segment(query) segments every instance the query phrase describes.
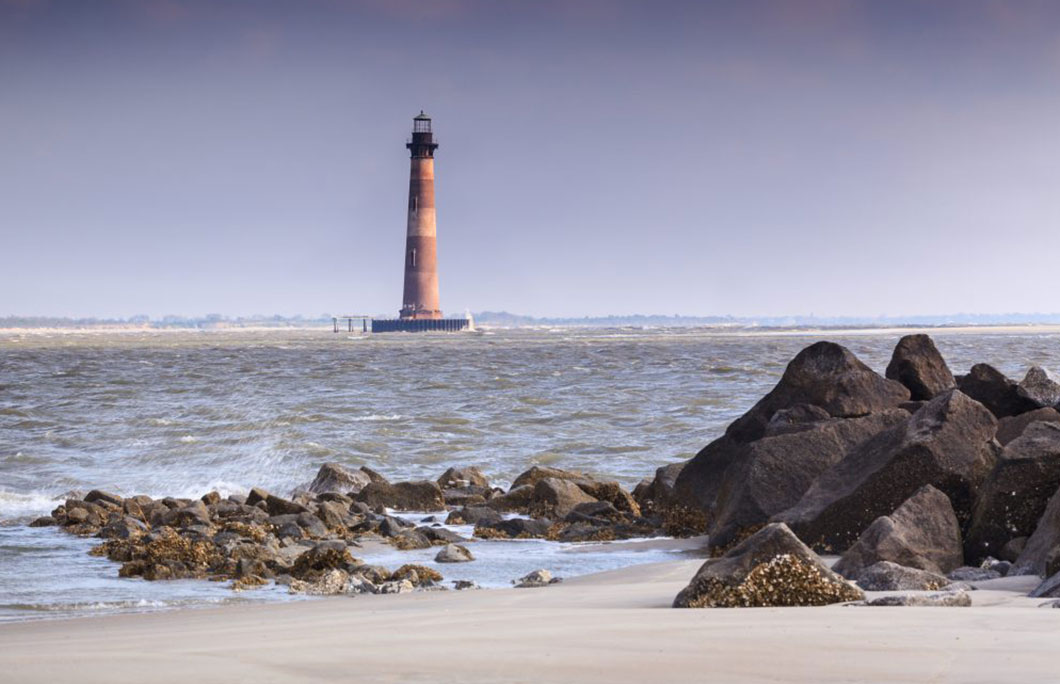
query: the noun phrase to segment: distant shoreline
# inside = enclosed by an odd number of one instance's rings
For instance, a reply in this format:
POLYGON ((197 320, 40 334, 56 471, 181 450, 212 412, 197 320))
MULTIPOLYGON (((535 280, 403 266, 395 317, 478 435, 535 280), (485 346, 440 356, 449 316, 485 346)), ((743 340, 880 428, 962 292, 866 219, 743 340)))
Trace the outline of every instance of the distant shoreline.
MULTIPOLYGON (((478 324, 478 328, 484 330, 546 330, 559 328, 586 331, 623 330, 676 330, 722 336, 863 335, 907 334, 919 331, 948 334, 1060 334, 1060 323, 1033 323, 1029 324, 984 324, 898 325, 876 326, 868 325, 816 326, 664 325, 621 325, 607 326, 591 324, 521 325, 504 326, 500 325, 478 324)), ((299 326, 238 325, 194 327, 134 325, 93 325, 62 327, 0 327, 0 335, 64 335, 137 334, 160 335, 188 334, 217 335, 248 333, 294 333, 317 332, 333 334, 331 325, 314 324, 299 326)), ((349 334, 344 330, 339 330, 337 334, 349 334)))

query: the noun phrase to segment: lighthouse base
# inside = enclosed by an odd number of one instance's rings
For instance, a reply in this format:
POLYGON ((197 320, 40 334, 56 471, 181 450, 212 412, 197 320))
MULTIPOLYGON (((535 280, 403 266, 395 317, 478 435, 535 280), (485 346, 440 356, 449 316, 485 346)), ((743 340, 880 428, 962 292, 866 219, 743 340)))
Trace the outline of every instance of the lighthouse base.
POLYGON ((457 319, 371 319, 371 333, 400 332, 458 332, 470 329, 470 320, 466 318, 457 319))

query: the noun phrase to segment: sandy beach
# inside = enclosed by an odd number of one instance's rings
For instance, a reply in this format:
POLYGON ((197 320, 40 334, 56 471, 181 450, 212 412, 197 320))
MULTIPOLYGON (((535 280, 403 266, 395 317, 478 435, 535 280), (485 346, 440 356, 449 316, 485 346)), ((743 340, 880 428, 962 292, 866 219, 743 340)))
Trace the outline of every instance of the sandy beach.
POLYGON ((701 562, 696 559, 641 566, 577 578, 546 588, 335 598, 293 604, 248 606, 3 625, 0 630, 0 680, 14 682, 179 682, 338 682, 749 682, 753 681, 996 682, 1001 672, 1008 681, 1041 682, 1056 681, 1055 637, 1060 611, 1037 608, 1043 601, 1024 597, 1035 578, 1011 578, 981 583, 970 608, 892 608, 837 605, 819 608, 678 610, 668 605, 701 562))

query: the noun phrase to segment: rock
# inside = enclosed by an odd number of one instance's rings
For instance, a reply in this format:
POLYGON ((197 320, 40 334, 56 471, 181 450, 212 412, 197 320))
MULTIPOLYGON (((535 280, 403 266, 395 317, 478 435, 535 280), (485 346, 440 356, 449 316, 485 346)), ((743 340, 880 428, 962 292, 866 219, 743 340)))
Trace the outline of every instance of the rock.
POLYGON ((996 438, 1003 447, 1023 434, 1027 427, 1036 422, 1060 423, 1060 412, 1053 408, 1041 408, 1015 416, 1006 417, 999 420, 996 438))
POLYGON ((443 498, 447 506, 456 506, 460 507, 464 506, 483 505, 493 494, 492 490, 486 487, 469 486, 460 488, 446 488, 442 490, 443 498))
POLYGON ((105 502, 120 507, 123 503, 123 498, 117 495, 96 489, 92 489, 83 499, 86 502, 92 503, 105 502))
POLYGON ((394 537, 400 534, 406 530, 415 527, 414 524, 403 519, 392 516, 384 516, 379 525, 379 533, 385 537, 394 537))
POLYGON ((448 544, 438 552, 434 560, 439 563, 453 563, 474 561, 474 557, 466 547, 455 544, 448 544))
POLYGON ((880 561, 863 569, 859 574, 857 581, 858 586, 866 591, 936 591, 951 583, 945 576, 919 569, 906 567, 889 561, 880 561))
POLYGON ((169 511, 164 517, 164 524, 172 527, 185 528, 197 525, 209 526, 211 523, 209 512, 205 504, 201 501, 197 501, 178 509, 169 511))
POLYGON ((362 466, 358 469, 368 476, 371 482, 382 484, 389 484, 389 481, 379 473, 372 469, 366 466, 362 466))
POLYGON ((270 494, 265 499, 266 509, 270 516, 297 514, 309 512, 307 507, 294 501, 270 494))
POLYGON ((778 410, 768 421, 763 437, 776 436, 804 431, 811 428, 816 424, 830 419, 831 415, 824 409, 810 404, 796 404, 790 407, 778 410))
POLYGON ((966 537, 965 552, 969 561, 976 561, 990 554, 999 555, 1006 543, 1014 537, 1027 537, 1033 533, 1046 508, 1050 498, 1060 487, 1060 423, 1037 422, 1028 426, 1022 435, 1008 444, 1001 452, 997 462, 980 489, 966 537))
POLYGON ((503 516, 498 512, 490 508, 483 506, 473 506, 471 507, 466 507, 450 512, 446 520, 446 524, 454 525, 467 524, 473 525, 482 524, 492 524, 503 520, 503 516))
POLYGON ((616 481, 583 480, 585 481, 574 481, 577 486, 586 494, 596 500, 605 501, 613 505, 617 510, 629 513, 634 516, 641 516, 641 511, 639 505, 630 493, 626 490, 616 481))
POLYGON ((885 377, 899 382, 910 390, 911 400, 928 400, 956 386, 955 379, 931 338, 923 334, 905 335, 897 344, 885 373, 885 377))
POLYGON ((108 522, 100 531, 99 536, 104 539, 126 539, 137 538, 147 533, 148 529, 144 523, 136 519, 129 516, 117 516, 108 522))
POLYGON ((356 500, 364 503, 371 507, 382 506, 396 510, 427 511, 445 510, 445 503, 441 490, 435 482, 423 480, 419 481, 391 483, 372 482, 365 486, 356 496, 356 500))
POLYGON ((673 505, 677 501, 674 492, 674 486, 677 478, 687 462, 683 461, 676 463, 668 464, 657 469, 654 478, 643 487, 638 486, 633 495, 636 501, 644 514, 650 514, 654 512, 659 512, 673 505))
POLYGON ((830 416, 845 418, 862 416, 896 407, 901 402, 910 399, 909 391, 899 383, 883 378, 860 361, 846 348, 830 342, 819 342, 802 350, 788 365, 779 383, 748 412, 729 426, 725 435, 739 442, 750 442, 762 437, 771 419, 777 411, 801 404, 808 404, 825 410, 830 416))
POLYGON ((334 569, 344 569, 357 563, 350 554, 344 542, 332 542, 320 542, 312 548, 297 556, 289 574, 294 578, 302 580, 317 580, 327 572, 334 569))
POLYGON ((247 497, 244 503, 249 506, 256 506, 257 504, 265 502, 270 495, 266 490, 259 488, 252 488, 247 497))
POLYGON ((686 588, 679 593, 673 603, 674 607, 738 607, 822 605, 864 599, 863 592, 832 571, 783 524, 775 523, 766 526, 719 558, 713 558, 704 563, 686 588))
POLYGON ((343 506, 341 503, 333 501, 323 501, 318 504, 316 515, 327 528, 338 531, 344 531, 347 526, 347 520, 349 519, 348 506, 343 506))
POLYGON ((558 519, 564 517, 569 513, 579 504, 595 502, 595 498, 587 494, 576 484, 568 480, 546 478, 536 482, 529 508, 531 515, 558 519))
POLYGON ((877 518, 863 533, 831 569, 847 578, 857 580, 865 568, 881 561, 889 561, 905 567, 919 569, 938 574, 944 574, 960 566, 963 562, 960 529, 952 507, 947 496, 931 485, 925 485, 889 515, 877 518))
POLYGON ((350 577, 348 573, 340 569, 331 569, 323 572, 312 581, 308 581, 297 579, 292 579, 289 585, 288 593, 295 594, 320 595, 334 595, 344 593, 350 577))
POLYGON ((1035 409, 1038 406, 1031 401, 1019 395, 1017 384, 989 364, 975 364, 967 375, 957 378, 957 389, 985 406, 998 418, 1018 415, 1035 409))
POLYGON ((307 537, 315 539, 323 538, 329 535, 329 530, 317 516, 311 513, 306 512, 296 515, 296 522, 307 537))
POLYGON ((1015 564, 1020 554, 1027 544, 1028 537, 1017 537, 1010 540, 1003 546, 999 555, 1001 559, 1008 561, 1015 564))
POLYGON ((476 590, 481 588, 478 584, 473 581, 467 580, 453 580, 454 589, 459 591, 464 590, 476 590))
POLYGON ((543 466, 537 466, 535 465, 518 476, 512 484, 509 491, 528 485, 532 486, 537 484, 538 481, 546 479, 569 480, 586 480, 590 478, 581 473, 543 466))
POLYGON ((912 594, 890 595, 877 598, 867 601, 865 605, 872 606, 904 606, 927 607, 970 607, 972 603, 970 597, 966 591, 954 591, 952 592, 942 592, 930 594, 912 594))
POLYGON ((474 536, 482 538, 500 537, 517 538, 546 538, 553 523, 548 519, 536 519, 514 518, 489 524, 481 523, 475 527, 474 536))
POLYGON ((28 527, 45 527, 58 525, 58 521, 54 517, 50 516, 43 516, 37 518, 30 523, 28 527))
POLYGON ((534 485, 523 485, 521 486, 512 488, 505 494, 494 497, 487 501, 485 505, 497 511, 520 513, 528 513, 529 509, 530 503, 534 495, 534 485))
POLYGON ((451 467, 436 481, 441 489, 460 488, 469 486, 489 488, 489 480, 476 466, 461 468, 451 467))
POLYGON ((364 470, 355 470, 349 469, 337 463, 325 463, 319 470, 316 476, 305 490, 312 494, 335 493, 346 494, 359 492, 373 480, 364 470))
POLYGON ((1032 366, 1017 387, 1017 392, 1019 396, 1042 408, 1049 407, 1055 407, 1060 401, 1060 385, 1049 371, 1039 366, 1032 366))
POLYGON ((430 539, 418 529, 411 529, 403 531, 391 538, 391 544, 401 550, 413 550, 430 548, 432 544, 430 539))
POLYGON ((445 544, 454 544, 469 541, 456 533, 439 526, 421 526, 415 529, 428 539, 432 545, 445 544))
POLYGON ((560 578, 554 578, 548 570, 540 569, 527 574, 518 580, 512 582, 516 588, 533 588, 546 586, 561 581, 560 578))
POLYGON ((222 500, 220 494, 216 491, 212 491, 200 497, 200 501, 204 504, 208 506, 219 504, 222 500))
POLYGON ((400 567, 391 574, 390 581, 396 581, 407 580, 415 586, 420 587, 431 586, 442 581, 443 577, 439 572, 430 568, 421 565, 407 564, 400 567))
POLYGON ((1001 578, 1001 573, 996 570, 979 567, 962 566, 951 571, 946 576, 951 580, 957 582, 977 582, 1001 578))
POLYGON ((1048 573, 1048 566, 1052 556, 1060 550, 1060 488, 1050 498, 1042 515, 1016 561, 1014 572, 1018 574, 1035 574, 1045 577, 1048 573))
POLYGON ((1060 571, 1047 578, 1028 595, 1033 598, 1060 598, 1060 571))
POLYGON ((708 512, 712 522, 708 530, 711 545, 724 547, 743 536, 746 531, 762 526, 773 516, 797 504, 816 477, 860 445, 884 430, 906 421, 909 415, 897 408, 859 418, 836 419, 831 417, 798 430, 764 437, 748 444, 734 445, 738 453, 727 456, 732 462, 718 480, 716 497, 708 512))
POLYGON ((413 592, 416 587, 408 580, 400 580, 398 581, 388 581, 379 585, 377 589, 377 594, 401 594, 413 592))
POLYGON ((934 398, 903 423, 886 430, 861 445, 842 460, 823 472, 794 507, 774 517, 775 521, 786 522, 798 534, 812 544, 841 551, 846 550, 877 517, 889 514, 926 484, 932 484, 949 498, 959 522, 968 521, 976 493, 997 460, 993 438, 997 420, 981 405, 955 389, 934 398))

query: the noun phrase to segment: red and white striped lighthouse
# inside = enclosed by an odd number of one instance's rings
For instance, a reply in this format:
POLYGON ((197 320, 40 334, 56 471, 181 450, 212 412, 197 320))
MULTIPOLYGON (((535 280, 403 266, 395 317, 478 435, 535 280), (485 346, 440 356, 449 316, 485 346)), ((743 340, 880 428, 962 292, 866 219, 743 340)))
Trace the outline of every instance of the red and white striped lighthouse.
POLYGON ((411 158, 409 196, 405 258, 403 304, 400 310, 400 319, 405 320, 430 320, 443 318, 440 308, 437 267, 437 242, 434 179, 434 150, 439 146, 434 142, 431 118, 422 111, 413 119, 412 140, 405 146, 410 150, 411 158))

